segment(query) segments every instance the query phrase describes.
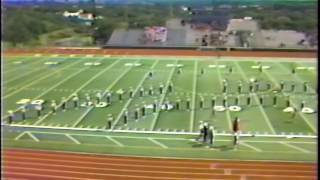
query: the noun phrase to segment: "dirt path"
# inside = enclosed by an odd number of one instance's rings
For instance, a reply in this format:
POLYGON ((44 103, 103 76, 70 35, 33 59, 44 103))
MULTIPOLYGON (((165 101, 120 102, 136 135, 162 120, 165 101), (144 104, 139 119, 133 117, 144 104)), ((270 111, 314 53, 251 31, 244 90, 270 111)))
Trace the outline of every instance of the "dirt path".
POLYGON ((33 54, 37 53, 42 54, 97 54, 101 55, 105 54, 112 55, 143 55, 176 56, 219 56, 224 57, 222 56, 244 57, 276 57, 309 58, 317 58, 317 53, 313 52, 274 52, 252 51, 229 51, 231 52, 223 51, 216 52, 210 51, 186 50, 161 49, 77 49, 71 48, 73 49, 51 48, 44 49, 11 49, 4 52, 5 55, 29 54, 33 54))
POLYGON ((112 156, 61 152, 43 151, 20 149, 5 149, 3 152, 3 176, 7 179, 45 179, 49 180, 58 179, 89 179, 93 180, 98 179, 124 179, 128 180, 141 179, 187 179, 236 179, 240 180, 244 179, 248 180, 255 179, 264 180, 273 179, 307 180, 316 179, 316 173, 317 169, 316 164, 312 163, 267 162, 243 161, 199 160, 189 160, 167 159, 129 157, 120 157, 112 156))

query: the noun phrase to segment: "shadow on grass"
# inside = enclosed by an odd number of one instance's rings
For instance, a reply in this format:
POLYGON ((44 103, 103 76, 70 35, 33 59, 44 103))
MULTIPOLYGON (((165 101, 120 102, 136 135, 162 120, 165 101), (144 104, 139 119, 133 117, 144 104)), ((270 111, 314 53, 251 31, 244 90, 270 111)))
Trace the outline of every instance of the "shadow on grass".
POLYGON ((227 151, 235 149, 233 148, 235 147, 231 144, 221 145, 209 145, 208 143, 198 142, 191 142, 188 144, 192 144, 190 145, 194 148, 205 148, 209 146, 211 150, 212 149, 213 149, 221 151, 227 151))

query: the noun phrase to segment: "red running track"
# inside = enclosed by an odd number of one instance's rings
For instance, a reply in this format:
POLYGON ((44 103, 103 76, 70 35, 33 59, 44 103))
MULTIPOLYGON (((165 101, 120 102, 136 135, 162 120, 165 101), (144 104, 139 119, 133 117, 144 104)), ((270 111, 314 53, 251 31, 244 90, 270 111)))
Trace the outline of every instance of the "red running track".
POLYGON ((259 180, 313 180, 317 179, 317 168, 315 163, 272 162, 250 161, 233 161, 211 160, 192 160, 170 159, 132 157, 106 156, 106 155, 71 153, 21 149, 6 149, 2 151, 3 155, 2 166, 3 164, 3 177, 7 180, 89 180, 117 180, 121 179, 126 180, 136 180, 140 179, 149 180, 166 180, 170 179, 175 180, 187 180, 194 179, 198 180, 207 179, 214 180, 218 179, 259 180))

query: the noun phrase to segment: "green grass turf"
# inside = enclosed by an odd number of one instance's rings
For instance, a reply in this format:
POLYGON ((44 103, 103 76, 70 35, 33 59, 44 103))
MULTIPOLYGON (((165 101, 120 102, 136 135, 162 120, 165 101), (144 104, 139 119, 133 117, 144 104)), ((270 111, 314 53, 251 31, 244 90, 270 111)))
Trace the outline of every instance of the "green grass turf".
POLYGON ((147 135, 124 133, 102 133, 82 131, 62 131, 56 130, 55 132, 51 131, 37 130, 29 131, 40 141, 38 142, 31 138, 29 134, 25 134, 18 139, 13 140, 13 138, 19 136, 20 132, 13 130, 10 131, 6 130, 4 140, 4 147, 47 149, 61 151, 66 151, 113 154, 128 155, 162 157, 207 158, 205 159, 231 159, 254 160, 271 160, 294 161, 315 161, 316 145, 315 140, 302 138, 292 139, 258 137, 254 138, 250 137, 242 138, 239 147, 235 150, 232 145, 232 141, 231 137, 218 137, 212 148, 207 148, 205 144, 194 142, 195 136, 159 135, 160 134, 147 135), (282 142, 301 148, 304 152, 281 144, 282 142), (66 136, 66 133, 70 135, 81 144, 77 144, 66 136), (260 151, 253 149, 252 146, 259 149, 260 151))
MULTIPOLYGON (((179 57, 84 57, 58 57, 44 56, 40 57, 26 56, 4 57, 4 80, 2 84, 5 90, 2 97, 5 112, 10 109, 14 110, 19 107, 15 102, 23 98, 53 100, 60 102, 62 97, 68 97, 77 91, 80 97, 81 102, 84 102, 84 96, 87 92, 94 98, 97 91, 111 90, 114 94, 111 106, 104 108, 84 108, 74 109, 72 103, 68 103, 68 110, 64 112, 60 110, 54 115, 50 115, 41 121, 35 116, 35 112, 28 112, 26 121, 15 120, 14 124, 33 125, 38 122, 42 126, 89 128, 106 129, 108 116, 112 113, 114 129, 125 129, 197 132, 200 120, 215 126, 218 132, 230 132, 233 119, 238 116, 241 120, 241 129, 245 132, 255 132, 273 134, 289 133, 316 134, 317 114, 305 114, 299 113, 292 119, 290 114, 282 112, 285 105, 285 95, 289 95, 292 103, 298 108, 302 100, 306 101, 306 107, 317 108, 317 102, 315 101, 316 75, 315 70, 298 70, 296 74, 291 73, 291 66, 302 66, 315 67, 315 62, 294 61, 282 58, 277 61, 268 61, 268 58, 264 58, 261 64, 271 66, 271 69, 265 70, 261 73, 250 66, 257 65, 256 61, 263 58, 245 58, 245 61, 237 61, 239 58, 209 58, 191 57, 187 58, 179 57), (269 90, 264 90, 250 95, 252 99, 252 105, 246 105, 246 98, 248 94, 248 87, 246 83, 252 76, 258 80, 272 83, 272 87, 278 87, 281 79, 296 84, 295 92, 291 92, 289 86, 285 87, 284 91, 277 94, 278 102, 276 107, 272 106, 272 98, 274 94, 269 90), (133 111, 145 104, 150 104, 155 101, 160 102, 168 101, 173 104, 180 100, 180 110, 161 111, 153 114, 151 109, 147 109, 146 117, 133 121, 133 111), (211 98, 216 97, 216 105, 220 105, 225 94, 229 97, 227 103, 232 105, 236 96, 240 97, 240 105, 243 111, 237 112, 226 111, 212 113, 211 106, 211 98), (139 97, 137 92, 134 98, 128 98, 128 89, 138 90, 142 86, 146 91, 143 97, 139 97), (158 89, 160 84, 165 85, 170 82, 174 85, 172 93, 166 92, 161 95, 158 89), (124 125, 121 114, 126 107, 129 112, 128 124, 124 125), (208 68, 208 65, 229 65, 234 70, 230 74, 227 68, 208 68), (182 73, 178 74, 177 69, 167 66, 167 64, 183 64, 182 73), (229 85, 226 94, 222 93, 222 79, 227 79, 229 85), (84 62, 101 62, 102 66, 92 67, 84 66, 84 62), (120 89, 126 90, 120 102, 115 92, 120 89), (265 105, 261 106, 258 102, 259 95, 266 95, 265 105), (309 82, 308 93, 303 92, 301 84, 305 81, 309 82), (43 65, 49 61, 58 61, 62 64, 55 66, 43 65), (142 63, 140 67, 129 67, 124 64, 135 62, 142 63), (192 111, 186 110, 185 103, 187 99, 191 100, 192 111), (240 80, 244 85, 240 95, 237 90, 237 85, 240 80), (155 74, 152 79, 144 78, 150 70, 155 74), (205 99, 204 108, 200 109, 199 105, 201 98, 205 99), (153 88, 154 96, 147 95, 149 87, 153 88), (23 64, 14 64, 18 61, 23 61, 23 64), (199 73, 204 69, 204 74, 199 73)), ((93 144, 108 143, 109 138, 93 137, 78 137, 80 142, 86 142, 82 145, 72 145, 68 148, 62 148, 62 150, 75 150, 93 152, 89 150, 85 144, 93 144), (81 146, 78 150, 75 146, 81 146)), ((160 139, 159 142, 169 147, 194 148, 203 148, 191 141, 183 142, 170 139, 160 139)), ((160 147, 146 138, 132 141, 125 138, 117 137, 118 140, 127 146, 160 147)), ((64 134, 56 138, 52 137, 42 140, 40 136, 41 144, 34 147, 43 148, 52 148, 52 142, 65 144, 64 134)), ((10 141, 19 134, 12 135, 13 132, 8 132, 6 139, 7 146, 15 146, 28 147, 24 140, 30 140, 27 134, 20 141, 10 141), (17 145, 22 140, 21 145, 17 145)), ((284 159, 291 160, 312 160, 313 154, 306 158, 298 158, 288 155, 284 159)), ((288 150, 289 147, 280 144, 275 151, 288 150)), ((264 159, 258 155, 239 157, 244 158, 264 159)), ((169 156, 182 157, 176 149, 169 156)), ((152 150, 156 155, 165 156, 161 150, 152 150)), ((46 114, 50 110, 47 103, 42 114, 46 114)), ((221 141, 221 147, 230 153, 227 146, 221 141)), ((257 144, 257 148, 266 149, 265 144, 257 144)), ((141 135, 135 134, 135 136, 148 137, 153 137, 153 135, 141 135)), ((254 150, 241 144, 241 149, 254 150)), ((135 152, 131 155, 143 155, 143 152, 135 152)), ((190 153, 187 157, 196 157, 196 153, 190 153)), ((125 150, 120 149, 118 154, 125 154, 125 150)), ((307 149, 315 149, 312 145, 308 144, 307 149)), ((168 135, 169 138, 178 137, 178 135, 172 136, 168 135)), ((201 157, 212 157, 207 154, 201 157)), ((234 157, 232 154, 225 157, 234 157)), ((298 151, 291 148, 290 151, 298 151)), ((283 159, 276 156, 275 159, 283 159)), ((270 154, 269 159, 273 158, 270 154)))

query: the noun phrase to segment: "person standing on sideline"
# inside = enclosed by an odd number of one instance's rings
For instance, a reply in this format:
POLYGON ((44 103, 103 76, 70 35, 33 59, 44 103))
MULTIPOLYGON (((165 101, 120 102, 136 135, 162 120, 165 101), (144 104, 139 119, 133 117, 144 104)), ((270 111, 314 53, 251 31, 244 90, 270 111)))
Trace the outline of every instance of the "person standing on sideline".
POLYGON ((213 144, 215 139, 215 131, 213 126, 210 126, 209 128, 208 135, 210 146, 212 147, 213 144))
POLYGON ((204 130, 203 134, 204 132, 203 137, 203 143, 207 142, 208 134, 208 127, 209 129, 208 124, 206 121, 203 126, 203 132, 204 130))
POLYGON ((198 139, 197 137, 197 141, 202 141, 203 139, 204 132, 204 128, 203 121, 200 121, 199 129, 200 133, 198 139))
POLYGON ((234 139, 233 144, 234 146, 238 145, 239 141, 240 131, 240 123, 239 125, 240 119, 237 117, 236 117, 233 123, 233 131, 234 139))
POLYGON ((111 114, 109 114, 108 117, 108 129, 111 129, 112 125, 113 118, 111 114))
POLYGON ((9 113, 8 118, 8 124, 11 124, 13 120, 14 114, 15 113, 11 110, 9 110, 8 113, 9 113))

